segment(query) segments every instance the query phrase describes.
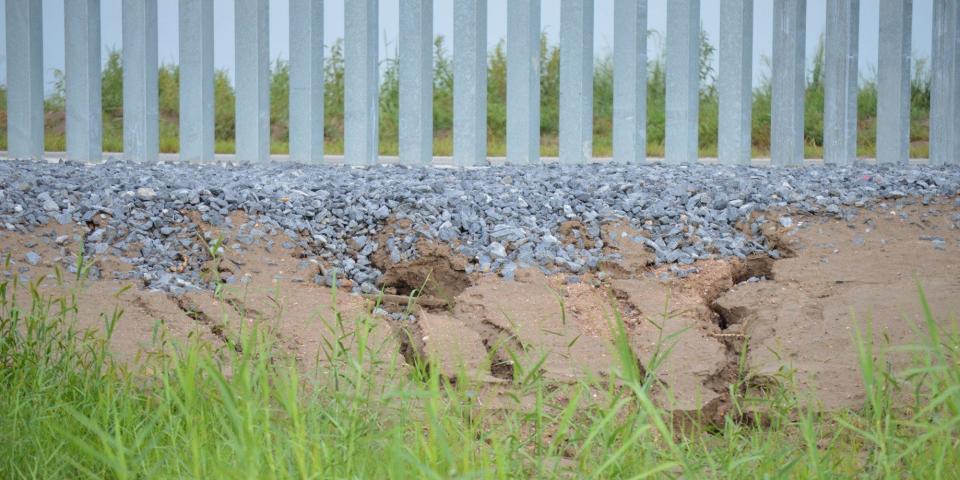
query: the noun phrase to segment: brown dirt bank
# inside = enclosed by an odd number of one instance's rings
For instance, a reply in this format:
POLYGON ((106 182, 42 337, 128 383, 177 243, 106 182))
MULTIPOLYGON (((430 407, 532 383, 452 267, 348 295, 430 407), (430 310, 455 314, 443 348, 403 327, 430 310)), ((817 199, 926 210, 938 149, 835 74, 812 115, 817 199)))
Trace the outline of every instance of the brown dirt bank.
MULTIPOLYGON (((700 261, 689 277, 664 279, 643 247, 617 240, 628 225, 605 225, 604 244, 622 254, 625 262, 602 265, 601 272, 585 275, 573 283, 563 276, 548 277, 535 270, 520 270, 512 283, 491 275, 465 274, 462 259, 452 257, 445 246, 430 246, 429 254, 412 263, 388 266, 383 285, 389 294, 379 299, 348 294, 313 284, 313 277, 325 267, 302 252, 275 247, 269 251, 258 244, 237 251, 228 247, 220 261, 203 260, 210 272, 242 279, 215 292, 195 292, 175 298, 112 280, 109 272, 130 268, 123 259, 107 255, 93 258, 105 279, 77 283, 70 274, 57 283, 53 266, 76 255, 81 227, 57 226, 28 235, 0 232, 0 254, 12 257, 5 277, 24 276, 15 290, 18 305, 28 306, 30 281, 46 296, 78 292, 78 326, 102 332, 106 319, 123 309, 110 343, 120 360, 134 362, 145 354, 166 354, 176 342, 196 338, 216 348, 238 348, 241 329, 256 325, 275 334, 278 346, 306 367, 321 366, 367 337, 379 361, 405 366, 424 359, 451 381, 466 377, 495 389, 539 375, 554 383, 613 379, 617 366, 611 343, 614 316, 621 313, 632 346, 643 369, 656 375, 655 398, 670 409, 715 417, 729 408, 730 385, 742 386, 741 395, 764 394, 772 385, 792 383, 824 409, 857 407, 864 401, 853 338, 854 327, 871 323, 877 350, 895 368, 905 365, 907 354, 893 347, 914 342, 924 328, 915 280, 921 281, 939 322, 954 326, 960 307, 960 232, 951 221, 955 209, 915 206, 903 212, 884 207, 862 211, 851 221, 795 214, 790 229, 769 221, 766 233, 789 255, 781 259, 720 260, 700 261), (411 312, 417 321, 392 321, 382 310, 411 312), (39 265, 29 265, 23 256, 30 250, 42 255, 39 265), (409 292, 425 284, 424 296, 409 302, 409 292), (738 364, 745 347, 745 372, 738 364), (369 335, 357 335, 358 328, 369 329, 369 335)), ((230 243, 233 232, 222 232, 230 243)))

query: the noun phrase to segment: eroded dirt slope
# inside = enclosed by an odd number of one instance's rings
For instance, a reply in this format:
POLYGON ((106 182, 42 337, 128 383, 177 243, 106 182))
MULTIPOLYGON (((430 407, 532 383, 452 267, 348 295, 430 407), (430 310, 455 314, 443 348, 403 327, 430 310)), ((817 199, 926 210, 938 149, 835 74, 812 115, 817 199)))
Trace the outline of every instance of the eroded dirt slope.
MULTIPOLYGON (((256 326, 274 333, 279 347, 309 368, 324 365, 344 350, 357 348, 357 328, 369 329, 368 343, 382 363, 408 366, 423 359, 450 380, 464 376, 496 389, 534 374, 559 383, 613 379, 618 368, 611 344, 614 316, 620 314, 642 369, 656 372, 655 399, 673 410, 717 417, 729 404, 729 385, 739 380, 738 356, 745 346, 748 384, 759 387, 791 380, 815 402, 826 409, 860 406, 863 398, 853 339, 854 321, 863 329, 869 320, 880 352, 915 341, 923 327, 916 281, 920 279, 938 320, 947 326, 960 313, 960 235, 947 212, 932 216, 932 207, 915 206, 904 211, 863 210, 850 221, 792 214, 790 222, 768 221, 765 234, 776 241, 784 257, 701 261, 685 267, 680 277, 669 266, 653 267, 651 251, 633 240, 639 233, 624 225, 606 225, 603 248, 620 254, 624 261, 602 263, 600 271, 578 277, 546 276, 534 269, 519 269, 513 282, 488 274, 466 274, 464 259, 451 256, 449 247, 431 246, 429 255, 409 264, 384 265, 383 296, 357 296, 314 283, 325 267, 306 252, 284 248, 279 238, 267 248, 264 238, 240 249, 226 248, 220 257, 202 259, 206 274, 232 279, 217 292, 196 291, 176 297, 144 290, 140 284, 112 280, 111 272, 125 270, 135 251, 94 255, 91 263, 101 274, 79 286, 67 270, 56 282, 54 266, 76 257, 81 231, 59 225, 29 236, 0 232, 0 252, 11 257, 7 278, 20 277, 17 304, 28 306, 30 282, 44 295, 78 294, 78 325, 100 332, 117 307, 123 310, 110 344, 124 362, 163 352, 176 342, 196 338, 219 348, 237 348, 243 328, 256 326), (423 296, 411 302, 409 293, 424 285, 423 296), (40 255, 35 265, 26 258, 27 251, 40 255)), ((907 354, 890 351, 893 366, 905 366, 907 354)), ((221 231, 227 247, 236 232, 221 231)))

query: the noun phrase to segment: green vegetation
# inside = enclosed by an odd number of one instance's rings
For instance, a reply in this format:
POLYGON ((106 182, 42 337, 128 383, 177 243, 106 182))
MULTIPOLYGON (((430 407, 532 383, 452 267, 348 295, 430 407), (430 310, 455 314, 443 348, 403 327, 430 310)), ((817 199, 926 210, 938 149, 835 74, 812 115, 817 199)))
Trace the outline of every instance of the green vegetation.
MULTIPOLYGON (((940 330, 926 308, 927 339, 910 349, 915 366, 894 375, 879 348, 874 350, 871 331, 853 331, 867 397, 863 409, 822 414, 804 406, 790 390, 790 372, 782 372, 782 387, 769 386, 762 398, 750 398, 747 371, 730 390, 738 401, 719 424, 704 425, 699 421, 675 422, 650 400, 657 360, 639 368, 620 320, 615 318, 611 358, 618 362, 617 377, 557 386, 516 365, 504 410, 484 406, 477 395, 481 387, 464 379, 451 383, 420 358, 416 368, 404 370, 373 339, 371 317, 349 318, 327 311, 338 338, 327 344, 322 367, 310 368, 285 355, 268 327, 242 321, 232 324, 240 333, 217 350, 199 339, 203 324, 185 344, 168 338, 162 321, 154 327, 155 344, 137 367, 114 360, 107 346, 115 326, 124 321, 121 309, 102 317, 99 335, 77 330, 77 287, 63 286, 64 295, 50 298, 41 296, 36 283, 17 286, 14 274, 0 283, 0 476, 6 478, 588 478, 952 478, 960 469, 960 368, 960 332, 940 330)), ((668 356, 672 339, 666 337, 656 357, 668 356)), ((78 261, 78 283, 86 268, 78 261)))
MULTIPOLYGON (((435 40, 434 111, 435 141, 434 150, 437 155, 451 155, 453 76, 451 55, 442 36, 435 40)), ((559 47, 548 43, 544 35, 541 42, 541 147, 543 155, 555 156, 557 151, 559 85, 559 47)), ((326 152, 333 154, 343 153, 343 44, 339 39, 328 49, 325 67, 325 126, 326 152)), ((488 72, 488 148, 491 155, 505 155, 506 103, 506 64, 505 45, 501 40, 490 53, 488 72)), ((704 33, 702 37, 701 60, 700 149, 702 156, 716 156, 719 106, 715 72, 711 65, 717 51, 704 33)), ((608 157, 612 152, 613 62, 608 55, 597 59, 594 78, 594 154, 608 157)), ((120 52, 114 51, 109 54, 103 74, 104 150, 122 152, 122 75, 120 52)), ((380 149, 382 154, 396 154, 398 149, 399 69, 396 51, 384 62, 380 99, 380 149)), ((823 134, 823 45, 822 37, 808 79, 806 95, 805 131, 807 157, 822 156, 823 134)), ((176 152, 178 148, 178 67, 164 64, 159 70, 160 146, 162 152, 176 152)), ((288 143, 289 65, 279 58, 273 63, 270 89, 272 152, 285 154, 288 143)), ((663 154, 665 119, 665 73, 663 57, 650 60, 648 72, 648 153, 655 156, 663 154)), ((930 77, 925 60, 919 59, 912 81, 911 124, 911 157, 927 157, 930 77)), ((223 153, 234 152, 234 92, 225 71, 217 71, 215 82, 216 151, 223 153)), ((873 156, 875 149, 877 93, 875 75, 861 79, 858 113, 859 120, 858 155, 873 156)), ((768 155, 770 145, 770 79, 765 75, 753 95, 753 145, 755 156, 768 155)), ((46 101, 47 119, 46 143, 48 151, 65 149, 62 74, 58 74, 54 91, 46 101)), ((0 109, 0 148, 6 148, 6 101, 0 109)), ((763 71, 769 71, 769 65, 762 65, 763 71)))
POLYGON ((5 149, 7 144, 7 111, 6 88, 4 85, 0 85, 0 148, 5 149))

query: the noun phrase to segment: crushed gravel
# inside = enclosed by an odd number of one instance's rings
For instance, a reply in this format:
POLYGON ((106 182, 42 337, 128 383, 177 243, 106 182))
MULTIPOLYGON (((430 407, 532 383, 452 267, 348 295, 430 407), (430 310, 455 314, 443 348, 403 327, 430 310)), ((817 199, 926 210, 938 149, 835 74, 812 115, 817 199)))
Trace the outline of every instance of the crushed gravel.
MULTIPOLYGON (((141 280, 148 288, 177 292, 187 289, 212 287, 201 279, 198 266, 215 239, 203 238, 186 213, 194 212, 212 226, 238 228, 235 239, 219 248, 243 249, 255 244, 273 248, 273 237, 281 235, 284 248, 299 247, 332 267, 315 281, 329 283, 335 273, 353 280, 356 289, 370 294, 382 272, 373 266, 370 255, 382 248, 395 263, 415 258, 419 239, 447 242, 470 260, 469 271, 496 272, 510 279, 518 267, 536 266, 548 273, 566 273, 571 282, 603 261, 617 261, 616 254, 604 253, 601 224, 626 220, 642 234, 629 240, 643 244, 656 255, 656 262, 678 264, 673 272, 682 276, 697 259, 746 256, 754 254, 780 255, 760 233, 767 220, 788 228, 796 222, 788 216, 750 218, 752 213, 774 210, 829 215, 853 221, 858 207, 888 204, 895 212, 908 203, 944 204, 944 214, 952 214, 955 228, 960 224, 960 168, 912 165, 893 167, 869 165, 783 169, 709 165, 672 166, 615 164, 508 166, 461 170, 424 167, 384 166, 357 168, 289 164, 243 165, 135 164, 113 161, 97 165, 4 161, 0 163, 0 231, 28 232, 51 223, 83 225, 87 231, 81 239, 86 253, 123 255, 133 268, 128 277, 141 280), (380 234, 389 219, 410 219, 410 229, 398 228, 380 246, 380 234), (559 225, 571 220, 584 226, 572 231, 574 242, 560 240, 559 225), (252 221, 245 225, 231 225, 230 213, 244 210, 252 221), (752 236, 736 228, 747 220, 752 236), (185 261, 191 266, 179 273, 171 272, 185 261), (139 246, 139 255, 129 255, 130 248, 139 246)), ((40 261, 34 253, 26 262, 40 261)))

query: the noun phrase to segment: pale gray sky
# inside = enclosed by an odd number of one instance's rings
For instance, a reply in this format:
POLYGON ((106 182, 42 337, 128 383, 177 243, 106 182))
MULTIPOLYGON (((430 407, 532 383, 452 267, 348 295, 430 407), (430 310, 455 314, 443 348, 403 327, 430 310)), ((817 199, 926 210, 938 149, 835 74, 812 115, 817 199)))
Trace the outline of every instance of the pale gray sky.
MULTIPOLYGON (((48 91, 53 78, 53 70, 64 66, 63 0, 43 0, 44 18, 44 70, 48 91)), ((234 63, 234 9, 232 0, 215 0, 215 62, 218 68, 224 68, 232 72, 234 63)), ((860 69, 862 75, 873 72, 877 63, 878 19, 878 0, 861 0, 860 69)), ((754 16, 754 84, 766 70, 760 58, 771 55, 772 0, 756 0, 754 16)), ((177 0, 159 0, 159 59, 162 64, 178 61, 177 0)), ((270 0, 270 43, 271 59, 286 58, 289 50, 288 27, 288 0, 270 0)), ((929 57, 931 38, 932 0, 914 0, 913 49, 916 57, 929 57)), ((399 0, 380 0, 381 58, 394 55, 398 30, 399 0), (390 45, 389 50, 382 47, 386 43, 390 45)), ((104 50, 121 47, 121 0, 101 0, 102 33, 101 38, 104 50)), ((612 49, 613 0, 595 0, 595 51, 600 55, 612 49)), ((825 0, 807 0, 807 56, 809 62, 825 22, 825 0)), ((649 0, 649 28, 659 33, 650 39, 648 53, 651 57, 659 54, 666 22, 666 0, 649 0)), ((343 35, 343 9, 345 0, 325 0, 324 31, 325 43, 329 44, 343 35)), ((488 42, 491 48, 506 35, 506 0, 488 0, 488 42)), ((446 37, 452 50, 452 0, 435 0, 434 5, 434 33, 446 37)), ((714 44, 718 43, 720 0, 701 0, 701 18, 703 27, 714 44)), ((560 0, 542 0, 542 27, 554 43, 559 38, 560 0)), ((0 83, 6 82, 5 9, 0 7, 0 27, 5 32, 0 37, 0 83)), ((0 0, 4 7, 6 2, 15 0, 0 0)))

